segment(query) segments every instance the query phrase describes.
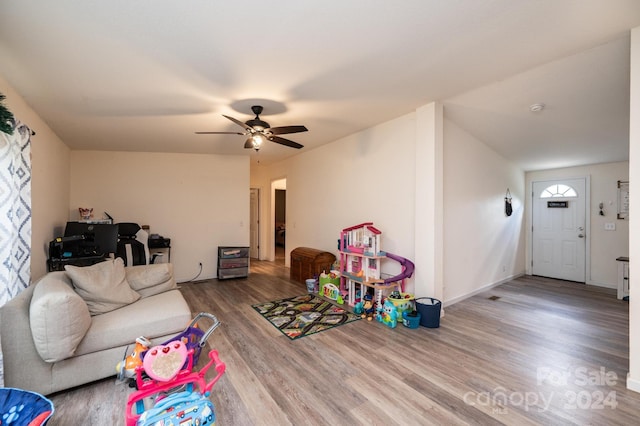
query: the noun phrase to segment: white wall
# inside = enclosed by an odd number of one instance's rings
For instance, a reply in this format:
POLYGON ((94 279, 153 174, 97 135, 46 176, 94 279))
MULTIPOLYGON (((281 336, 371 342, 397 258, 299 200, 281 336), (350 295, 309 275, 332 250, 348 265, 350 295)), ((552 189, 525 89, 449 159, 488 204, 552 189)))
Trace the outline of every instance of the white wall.
MULTIPOLYGON (((262 188, 262 206, 271 206, 271 182, 285 177, 287 181, 287 217, 286 262, 288 266, 290 251, 302 245, 328 251, 338 255, 337 246, 340 231, 346 227, 370 221, 382 232, 382 249, 412 260, 414 256, 415 136, 415 114, 409 114, 309 151, 303 152, 285 161, 269 166, 258 166, 252 170, 252 186, 262 188)), ((261 239, 268 242, 268 248, 273 246, 272 231, 268 225, 261 228, 261 239)), ((396 262, 385 261, 382 270, 387 273, 396 273, 401 269, 396 262)), ((263 207, 262 225, 274 222, 263 207)))
MULTIPOLYGON (((439 166, 428 160, 439 158, 437 141, 427 148, 421 145, 429 132, 437 139, 437 129, 425 129, 438 125, 433 119, 438 108, 427 108, 424 113, 406 115, 273 165, 256 167, 252 171, 252 186, 268 188, 273 180, 287 178, 287 263, 290 251, 299 246, 308 246, 337 253, 336 241, 342 228, 371 220, 382 233, 382 249, 415 261, 416 268, 435 269, 442 253, 431 253, 432 261, 424 260, 417 239, 428 238, 443 222, 442 216, 415 206, 432 206, 438 196, 437 186, 443 184, 441 175, 434 172, 431 180, 424 176, 420 167, 434 168, 439 166), (422 215, 432 214, 431 229, 423 229, 422 215)), ((444 302, 456 301, 488 286, 497 284, 524 272, 524 238, 522 229, 524 189, 524 173, 482 143, 445 121, 444 134, 444 259, 443 283, 409 280, 408 290, 419 296, 439 295, 445 285, 444 302), (504 197, 507 186, 512 191, 515 213, 508 219, 504 214, 504 197)), ((396 273, 400 267, 392 261, 383 265, 383 272, 396 273)), ((269 191, 262 191, 265 196, 261 203, 271 205, 269 191)), ((263 230, 263 237, 272 242, 271 230, 263 230)), ((272 223, 267 212, 262 218, 262 223, 272 223)), ((424 276, 438 278, 430 269, 424 276)), ((433 240, 436 250, 439 241, 433 240)))
POLYGON ((444 263, 444 300, 451 303, 523 274, 525 254, 523 225, 524 201, 524 172, 499 154, 449 120, 444 121, 444 263), (508 218, 505 213, 505 196, 507 189, 511 192, 513 212, 508 218))
MULTIPOLYGON (((629 250, 630 266, 630 281, 634 284, 630 286, 629 311, 630 325, 629 329, 630 345, 629 357, 630 361, 629 374, 627 380, 627 387, 640 393, 640 292, 637 285, 638 279, 632 277, 640 275, 632 271, 640 270, 635 267, 639 263, 640 255, 640 197, 634 195, 630 188, 629 250)), ((631 78, 630 101, 630 144, 629 167, 629 179, 631 188, 640 181, 640 26, 631 31, 631 78)))
MULTIPOLYGON (((617 263, 615 259, 620 256, 628 256, 629 248, 629 221, 617 219, 617 180, 629 180, 629 162, 617 162, 586 166, 531 172, 526 173, 527 203, 531 202, 532 181, 539 181, 590 176, 591 185, 590 200, 590 227, 589 231, 590 257, 589 262, 591 267, 586 272, 586 279, 588 284, 612 288, 617 287, 617 263), (604 231, 604 223, 615 223, 616 231, 604 231), (599 216, 599 202, 605 203, 605 216, 599 216)), ((527 233, 527 242, 528 252, 526 265, 530 265, 530 233, 527 233)), ((526 217, 527 229, 531 229, 531 210, 529 207, 526 217)))
POLYGON ((69 184, 70 150, 35 112, 31 108, 21 96, 0 75, 0 92, 6 96, 5 105, 14 115, 14 117, 31 128, 37 134, 31 138, 32 174, 31 190, 32 200, 32 236, 31 281, 35 281, 47 272, 46 261, 48 254, 48 243, 59 233, 66 221, 69 202, 69 184))
POLYGON ((215 278, 217 271, 217 247, 221 245, 236 246, 249 246, 249 158, 245 156, 89 151, 71 151, 71 170, 70 201, 67 205, 68 220, 78 220, 78 207, 94 207, 94 218, 101 218, 106 210, 117 222, 133 222, 150 225, 150 232, 160 234, 171 239, 171 261, 174 265, 176 280, 183 281, 194 278, 199 270, 198 262, 203 262, 203 272, 197 279, 215 278))

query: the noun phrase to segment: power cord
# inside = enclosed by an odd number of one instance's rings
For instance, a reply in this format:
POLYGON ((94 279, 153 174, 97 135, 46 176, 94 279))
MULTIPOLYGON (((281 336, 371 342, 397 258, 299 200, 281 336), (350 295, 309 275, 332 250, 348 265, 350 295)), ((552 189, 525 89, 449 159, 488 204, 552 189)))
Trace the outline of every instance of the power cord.
POLYGON ((183 283, 187 283, 195 281, 201 274, 203 269, 203 265, 202 262, 199 262, 199 268, 200 268, 198 273, 192 278, 186 281, 182 282, 183 283))

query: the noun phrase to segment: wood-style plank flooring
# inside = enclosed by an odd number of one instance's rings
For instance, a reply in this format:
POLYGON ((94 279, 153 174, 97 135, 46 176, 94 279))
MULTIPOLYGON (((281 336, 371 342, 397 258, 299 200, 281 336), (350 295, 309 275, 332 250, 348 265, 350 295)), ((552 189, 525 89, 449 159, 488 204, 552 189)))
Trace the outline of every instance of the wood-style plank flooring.
MULTIPOLYGON (((227 366, 227 372, 214 387, 211 398, 216 407, 217 425, 349 425, 506 424, 510 425, 555 424, 631 425, 640 422, 640 394, 626 390, 625 380, 628 369, 628 303, 616 299, 613 290, 535 277, 522 277, 448 307, 439 329, 389 328, 377 322, 358 321, 291 342, 251 308, 252 304, 305 293, 305 286, 288 280, 288 270, 280 264, 252 260, 250 278, 224 281, 211 280, 180 285, 194 314, 201 311, 214 313, 222 323, 209 340, 227 366)), ((125 400, 131 390, 108 379, 51 396, 57 411, 49 425, 124 425, 125 400)))

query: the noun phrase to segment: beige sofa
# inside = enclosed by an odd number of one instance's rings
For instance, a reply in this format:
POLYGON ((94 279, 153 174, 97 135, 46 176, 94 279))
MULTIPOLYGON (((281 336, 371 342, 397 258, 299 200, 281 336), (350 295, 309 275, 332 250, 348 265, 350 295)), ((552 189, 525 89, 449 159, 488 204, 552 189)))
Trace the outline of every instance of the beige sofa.
POLYGON ((107 377, 116 375, 116 365, 123 357, 128 346, 133 344, 138 336, 145 336, 155 343, 160 343, 184 330, 192 318, 189 307, 177 288, 171 263, 126 267, 117 259, 84 268, 68 267, 66 272, 51 272, 26 289, 0 309, 0 324, 5 386, 31 390, 45 395, 107 377))

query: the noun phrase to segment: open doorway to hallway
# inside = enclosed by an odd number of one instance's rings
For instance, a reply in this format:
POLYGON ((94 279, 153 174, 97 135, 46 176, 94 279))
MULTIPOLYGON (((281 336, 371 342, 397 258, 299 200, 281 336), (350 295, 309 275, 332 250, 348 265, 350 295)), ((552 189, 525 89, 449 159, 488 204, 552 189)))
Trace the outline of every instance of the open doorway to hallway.
POLYGON ((286 179, 282 179, 272 183, 274 206, 274 235, 274 262, 285 265, 286 241, 286 188, 286 179))

